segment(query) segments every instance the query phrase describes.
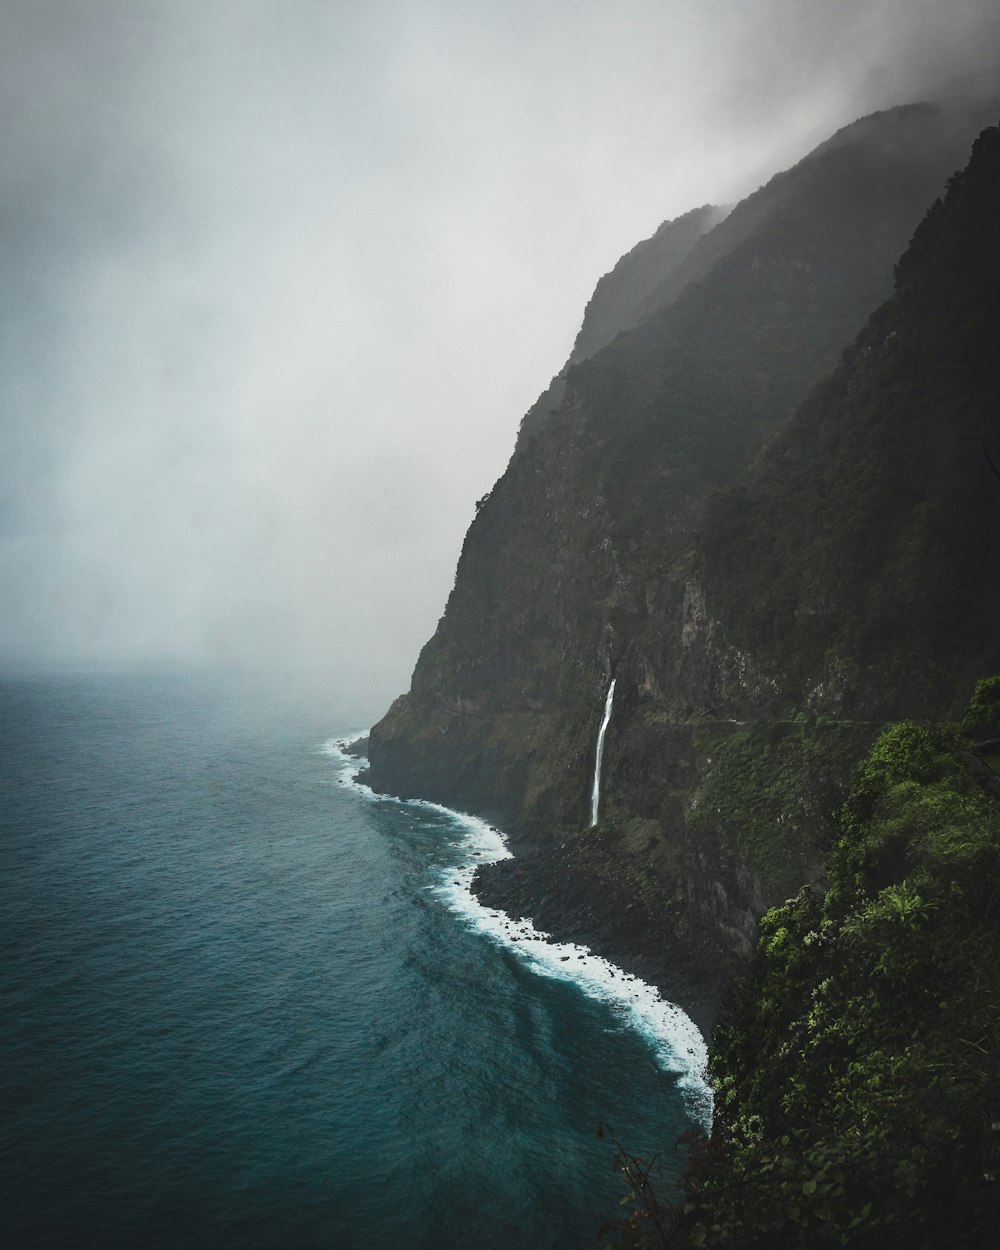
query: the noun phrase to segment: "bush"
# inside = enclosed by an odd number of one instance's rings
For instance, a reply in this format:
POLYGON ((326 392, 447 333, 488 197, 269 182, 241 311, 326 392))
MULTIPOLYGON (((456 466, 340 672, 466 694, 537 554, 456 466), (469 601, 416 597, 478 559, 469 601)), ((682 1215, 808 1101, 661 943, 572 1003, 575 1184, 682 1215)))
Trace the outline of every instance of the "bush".
POLYGON ((995 737, 1000 736, 1000 676, 994 676, 979 681, 962 721, 962 728, 969 735, 978 738, 995 737))
POLYGON ((671 1246, 888 1249, 938 1245, 971 1250, 1000 1243, 1000 837, 999 804, 980 788, 971 756, 962 754, 954 727, 928 728, 904 722, 884 734, 858 769, 834 854, 833 886, 825 898, 808 891, 762 918, 759 947, 749 976, 736 992, 727 1022, 715 1032, 712 1065, 717 1096, 714 1134, 695 1148, 684 1180, 685 1200, 674 1211, 671 1246))

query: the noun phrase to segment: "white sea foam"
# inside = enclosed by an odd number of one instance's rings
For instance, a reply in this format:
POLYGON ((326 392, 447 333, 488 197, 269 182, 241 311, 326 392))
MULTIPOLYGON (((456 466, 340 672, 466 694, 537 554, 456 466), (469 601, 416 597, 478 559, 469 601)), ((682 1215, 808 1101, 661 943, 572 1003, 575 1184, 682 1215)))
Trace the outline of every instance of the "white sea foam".
POLYGON ((432 811, 450 818, 459 836, 455 844, 461 863, 438 871, 439 882, 431 888, 442 897, 448 907, 495 942, 515 952, 537 974, 575 984, 592 998, 608 1004, 622 1025, 640 1034, 651 1045, 660 1068, 675 1075, 693 1117, 707 1130, 711 1124, 714 1099, 706 1078, 707 1046, 699 1029, 680 1007, 662 998, 656 988, 625 972, 583 946, 558 942, 526 920, 515 920, 502 911, 486 907, 472 893, 472 882, 478 866, 512 857, 503 834, 482 819, 424 800, 388 800, 356 780, 356 773, 368 761, 346 753, 346 748, 364 733, 331 740, 320 749, 339 765, 340 780, 368 797, 432 811))
POLYGON ((368 761, 365 757, 354 754, 348 754, 348 749, 354 743, 367 737, 367 730, 362 730, 357 732, 326 741, 318 749, 318 753, 326 756, 332 760, 337 768, 338 775, 337 780, 371 797, 376 797, 374 791, 355 780, 359 769, 368 767, 368 761))

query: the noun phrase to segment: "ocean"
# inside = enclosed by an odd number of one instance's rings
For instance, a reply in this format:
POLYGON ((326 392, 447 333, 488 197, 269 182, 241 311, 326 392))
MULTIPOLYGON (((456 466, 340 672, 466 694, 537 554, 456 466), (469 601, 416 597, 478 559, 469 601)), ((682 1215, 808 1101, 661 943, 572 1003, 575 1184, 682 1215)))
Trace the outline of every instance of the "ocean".
POLYGON ((575 949, 556 947, 475 902, 467 888, 475 863, 506 853, 500 835, 478 821, 433 805, 378 798, 352 780, 357 767, 341 746, 362 725, 341 723, 335 705, 317 714, 216 679, 149 674, 6 680, 0 685, 2 868, 0 875, 0 1083, 0 1239, 10 1247, 287 1247, 554 1250, 595 1246, 601 1221, 620 1217, 624 1184, 612 1167, 614 1147, 596 1131, 606 1120, 633 1154, 661 1157, 668 1182, 684 1161, 675 1139, 708 1115, 702 1040, 685 1016, 643 987, 575 949))

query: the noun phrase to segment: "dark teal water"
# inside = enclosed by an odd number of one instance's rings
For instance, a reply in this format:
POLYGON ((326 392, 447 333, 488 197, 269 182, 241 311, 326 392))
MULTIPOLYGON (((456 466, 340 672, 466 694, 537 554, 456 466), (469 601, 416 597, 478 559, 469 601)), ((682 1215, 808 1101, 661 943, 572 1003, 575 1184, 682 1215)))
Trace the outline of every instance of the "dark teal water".
POLYGON ((511 947, 501 947, 445 903, 443 869, 462 861, 460 821, 439 810, 372 799, 345 784, 323 743, 358 726, 262 701, 219 684, 119 677, 7 682, 0 687, 2 786, 0 1040, 0 1241, 11 1246, 533 1248, 591 1247, 601 1218, 615 1216, 622 1191, 596 1124, 609 1119, 636 1153, 667 1152, 690 1121, 675 1079, 623 1016, 566 981, 538 975, 511 947))

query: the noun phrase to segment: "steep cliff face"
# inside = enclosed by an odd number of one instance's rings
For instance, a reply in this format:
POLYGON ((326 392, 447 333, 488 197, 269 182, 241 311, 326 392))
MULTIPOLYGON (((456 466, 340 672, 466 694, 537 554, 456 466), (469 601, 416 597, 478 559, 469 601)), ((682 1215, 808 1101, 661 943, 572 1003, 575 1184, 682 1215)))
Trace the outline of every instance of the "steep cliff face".
POLYGON ((820 385, 744 482, 710 502, 697 557, 697 584, 706 590, 687 650, 701 690, 708 671, 715 704, 735 716, 777 709, 802 709, 818 715, 860 717, 938 716, 955 711, 981 675, 997 667, 1000 580, 992 574, 1000 557, 1000 355, 1000 144, 992 128, 976 142, 968 169, 950 179, 947 196, 927 213, 897 269, 896 295, 872 319, 829 380, 820 385))
MULTIPOLYGON (((371 732, 370 753, 375 785, 495 815, 510 831, 537 841, 537 880, 557 878, 570 893, 602 892, 633 911, 632 935, 663 929, 721 976, 752 947, 756 915, 819 871, 831 836, 827 814, 837 802, 850 765, 898 705, 877 695, 892 637, 844 699, 835 693, 846 655, 864 644, 866 600, 847 600, 839 647, 817 659, 828 618, 817 623, 815 645, 804 642, 823 592, 809 543, 830 534, 830 517, 814 506, 809 447, 836 423, 820 397, 842 393, 863 433, 887 386, 920 391, 920 380, 891 381, 893 358, 901 376, 914 365, 939 290, 913 256, 933 253, 926 225, 900 268, 901 288, 925 286, 921 314, 881 312, 858 347, 803 411, 822 414, 789 423, 793 411, 892 287, 892 267, 924 211, 960 160, 953 117, 917 106, 874 116, 842 131, 793 169, 777 177, 697 240, 660 283, 666 303, 568 371, 562 403, 532 432, 523 429, 516 454, 469 529, 447 611, 416 666, 412 686, 371 732), (611 674, 618 679, 606 753, 600 827, 586 836, 596 734, 611 674), (773 570, 800 533, 797 589, 773 570), (789 429, 751 477, 741 481, 768 436, 789 429), (753 607, 761 579, 770 579, 762 613, 753 607)), ((861 581, 897 602, 914 590, 935 521, 964 479, 957 470, 861 581)), ((892 447, 855 447, 841 434, 825 433, 837 445, 827 458, 855 476, 894 458, 892 447)), ((518 868, 498 865, 483 884, 502 903, 518 868)), ((827 569, 842 569, 830 601, 853 579, 846 547, 830 551, 827 569)), ((906 448, 906 465, 939 464, 944 435, 921 450, 906 448)), ((885 420, 898 444, 912 437, 902 410, 885 420)), ((963 663, 969 670, 982 659, 971 627, 963 663)), ((942 379, 920 410, 936 411, 949 389, 942 379)), ((983 432, 982 420, 962 420, 954 437, 983 432)), ((941 349, 955 371, 967 359, 957 347, 941 349)), ((822 487, 835 510, 835 470, 822 487)), ((983 515, 968 516, 969 533, 982 533, 983 515)), ((992 374, 979 371, 984 406, 992 374)), ((862 546, 866 518, 859 516, 854 543, 862 546)), ((656 295, 648 282, 632 309, 656 295)), ((955 544, 934 555, 951 561, 955 544)))

